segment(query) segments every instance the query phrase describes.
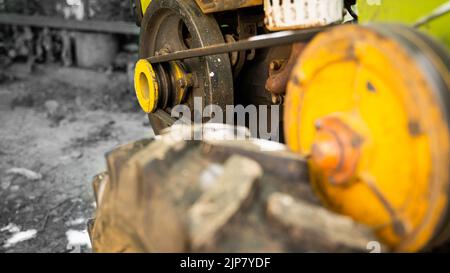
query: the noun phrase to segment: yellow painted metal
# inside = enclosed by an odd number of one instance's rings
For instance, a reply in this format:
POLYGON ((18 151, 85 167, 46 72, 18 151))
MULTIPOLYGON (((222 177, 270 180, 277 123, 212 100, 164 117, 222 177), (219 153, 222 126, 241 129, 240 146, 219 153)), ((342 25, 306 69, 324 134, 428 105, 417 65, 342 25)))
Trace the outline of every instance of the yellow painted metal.
POLYGON ((176 61, 171 61, 170 64, 171 72, 175 81, 178 84, 175 84, 176 94, 176 103, 178 104, 182 103, 186 95, 187 87, 188 89, 188 84, 187 80, 188 76, 180 63, 176 61), (184 84, 180 84, 180 82, 184 82, 184 84))
MULTIPOLYGON (((372 227, 382 241, 397 251, 419 251, 430 241, 445 213, 448 201, 449 161, 449 131, 444 115, 432 84, 415 61, 399 43, 380 34, 369 28, 353 25, 346 25, 318 35, 307 47, 293 71, 287 90, 285 118, 285 133, 288 145, 291 149, 305 156, 310 155, 316 136, 315 121, 330 116, 337 116, 362 137, 361 155, 356 168, 354 179, 344 186, 334 185, 323 176, 321 170, 310 164, 312 181, 315 191, 329 208, 349 216, 372 227)), ((445 75, 448 80, 448 70, 445 75)))
POLYGON ((144 59, 140 59, 137 63, 135 68, 134 81, 136 95, 139 103, 142 109, 147 113, 156 111, 159 94, 159 88, 158 83, 155 72, 150 62, 144 59))
POLYGON ((142 0, 140 1, 141 3, 142 14, 145 14, 145 12, 150 4, 152 0, 142 0))

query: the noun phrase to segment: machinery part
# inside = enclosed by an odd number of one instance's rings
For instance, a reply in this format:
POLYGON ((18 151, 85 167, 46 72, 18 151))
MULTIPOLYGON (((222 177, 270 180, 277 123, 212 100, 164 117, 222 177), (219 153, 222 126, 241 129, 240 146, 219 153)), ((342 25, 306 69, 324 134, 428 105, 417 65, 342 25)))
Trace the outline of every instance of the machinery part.
POLYGON ((160 64, 154 64, 155 68, 146 59, 142 59, 136 63, 134 79, 136 94, 139 103, 142 109, 146 113, 152 113, 158 109, 164 109, 170 105, 177 105, 185 102, 188 91, 188 89, 195 85, 195 77, 192 73, 187 73, 182 63, 177 61, 172 61, 166 65, 160 64))
MULTIPOLYGON (((240 40, 245 40, 256 35, 258 31, 258 23, 263 20, 260 14, 256 13, 245 12, 241 10, 237 12, 237 38, 240 40)), ((255 48, 250 50, 246 50, 238 52, 238 57, 236 62, 233 66, 233 74, 235 82, 239 76, 242 69, 246 62, 254 59, 255 53, 255 48)))
POLYGON ((300 42, 306 42, 312 39, 317 34, 327 29, 327 27, 319 27, 317 28, 312 28, 303 30, 291 31, 282 31, 274 33, 258 35, 256 37, 252 37, 246 40, 238 41, 234 43, 224 43, 178 51, 166 54, 149 57, 145 58, 151 63, 156 63, 187 59, 191 58, 202 57, 216 54, 220 54, 253 49, 266 48, 285 45, 300 42))
POLYGON ((291 29, 310 28, 310 27, 325 26, 343 21, 344 0, 329 0, 325 1, 321 0, 292 0, 288 1, 278 0, 264 0, 265 22, 267 28, 272 31, 291 29))
MULTIPOLYGON (((135 0, 140 3, 136 5, 138 6, 139 5, 141 9, 142 16, 144 15, 147 10, 148 6, 149 6, 152 0, 135 0)), ((143 18, 144 17, 142 17, 141 22, 143 18)))
POLYGON ((374 241, 375 237, 367 227, 357 224, 347 217, 332 213, 319 205, 314 197, 308 184, 306 162, 297 155, 287 151, 283 145, 275 143, 283 148, 268 153, 261 150, 274 144, 263 140, 251 139, 239 141, 222 141, 210 139, 206 141, 177 141, 163 133, 159 139, 143 140, 122 146, 107 154, 108 172, 94 178, 94 190, 97 202, 96 218, 88 226, 94 252, 311 252, 366 252, 368 242, 374 241), (283 164, 283 168, 274 168, 273 161, 283 164), (304 183, 292 183, 293 178, 304 183))
MULTIPOLYGON (((238 40, 244 40, 256 35, 257 35, 257 25, 261 20, 260 15, 247 12, 237 11, 237 22, 236 33, 230 34, 225 34, 225 41, 228 43, 234 43, 238 40)), ((236 81, 246 61, 251 59, 252 55, 254 56, 254 51, 256 50, 252 49, 248 52, 245 50, 237 52, 230 52, 230 58, 233 69, 233 76, 235 81, 236 81)))
MULTIPOLYGON (((273 101, 274 97, 282 100, 281 95, 272 96, 272 93, 268 92, 265 87, 269 76, 271 63, 275 60, 280 63, 287 62, 291 53, 292 44, 283 46, 258 49, 253 60, 246 63, 241 72, 237 81, 235 99, 241 104, 245 106, 250 105, 268 105, 268 109, 270 110, 273 104, 279 104, 281 101, 273 101)), ((280 103, 280 111, 276 116, 272 116, 272 112, 268 110, 267 122, 270 126, 268 130, 278 130, 271 127, 271 121, 275 119, 279 121, 277 126, 280 130, 279 141, 283 143, 284 142, 283 129, 283 105, 280 103)), ((260 137, 262 136, 256 135, 253 137, 260 137)), ((249 128, 252 124, 247 124, 249 128)), ((258 124, 258 128, 260 128, 261 124, 258 124)))
POLYGON ((204 13, 211 13, 223 11, 234 10, 241 8, 262 5, 262 0, 241 0, 237 1, 223 0, 196 0, 197 3, 201 9, 204 13))
POLYGON ((367 27, 344 25, 320 34, 308 45, 294 69, 288 85, 285 114, 285 132, 288 145, 291 149, 309 158, 312 184, 322 201, 329 207, 373 228, 381 240, 397 251, 416 251, 432 246, 449 238, 449 188, 449 141, 450 81, 448 52, 431 39, 413 29, 398 25, 372 25, 367 27), (322 120, 322 125, 314 126, 322 120))
POLYGON ((159 85, 157 77, 155 72, 152 66, 149 62, 144 59, 140 59, 136 65, 134 79, 136 96, 140 105, 144 112, 149 113, 155 111, 158 103, 159 95, 159 85))
MULTIPOLYGON (((233 67, 237 65, 238 64, 239 56, 239 52, 231 52, 229 53, 230 57, 230 60, 233 67)), ((224 38, 225 38, 226 43, 235 43, 236 41, 236 39, 230 34, 226 34, 224 38)))
POLYGON ((186 70, 181 62, 173 61, 170 64, 170 70, 171 70, 170 74, 172 77, 172 86, 174 86, 174 91, 173 105, 180 104, 184 102, 187 95, 188 88, 193 87, 195 83, 194 77, 196 77, 191 73, 186 73, 185 69, 186 70))
POLYGON ((360 147, 363 141, 360 135, 344 121, 337 117, 329 116, 315 122, 316 133, 311 150, 311 162, 314 168, 321 171, 325 180, 334 185, 343 185, 350 182, 354 176, 358 161, 360 157, 360 147))
POLYGON ((299 57, 306 45, 306 43, 297 43, 292 46, 291 53, 286 63, 283 62, 279 60, 275 60, 271 61, 270 65, 269 74, 269 78, 267 79, 265 87, 267 91, 277 95, 280 95, 285 93, 286 88, 291 72, 299 57))
MULTIPOLYGON (((216 21, 212 16, 203 14, 194 1, 170 0, 152 0, 144 15, 141 28, 139 56, 142 59, 157 55, 164 56, 171 52, 182 51, 191 48, 200 48, 224 42, 222 34, 216 21)), ((215 104, 223 107, 228 104, 233 104, 233 80, 230 62, 227 54, 219 54, 200 58, 193 58, 183 61, 183 67, 187 73, 192 73, 198 84, 192 87, 185 103, 192 109, 193 105, 193 97, 202 97, 204 105, 215 104)), ((160 118, 148 116, 157 135, 161 128, 168 126, 163 122, 154 122, 160 118)), ((165 109, 160 109, 167 111, 175 105, 169 103, 165 109)), ((169 102, 178 95, 171 92, 169 102)), ((169 68, 164 67, 167 72, 169 68)))

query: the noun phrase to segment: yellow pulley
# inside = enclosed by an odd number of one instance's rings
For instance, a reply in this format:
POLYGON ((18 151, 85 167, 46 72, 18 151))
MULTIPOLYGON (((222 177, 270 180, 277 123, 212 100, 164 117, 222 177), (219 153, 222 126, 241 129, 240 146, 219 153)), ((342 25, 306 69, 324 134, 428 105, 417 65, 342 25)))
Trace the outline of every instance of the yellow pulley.
POLYGON ((140 5, 142 10, 142 14, 145 14, 146 11, 151 2, 151 0, 140 0, 140 5))
POLYGON ((136 95, 139 103, 144 112, 149 113, 154 112, 157 108, 159 93, 159 87, 156 74, 150 62, 149 63, 146 59, 142 59, 137 62, 135 67, 134 82, 136 95))
POLYGON ((449 216, 449 95, 450 83, 448 53, 424 35, 406 27, 385 25, 375 26, 342 25, 320 34, 308 45, 294 69, 288 84, 285 115, 285 133, 288 146, 293 150, 308 157, 313 186, 319 197, 329 208, 353 218, 372 227, 382 242, 398 251, 419 251, 438 238, 448 238, 449 216))

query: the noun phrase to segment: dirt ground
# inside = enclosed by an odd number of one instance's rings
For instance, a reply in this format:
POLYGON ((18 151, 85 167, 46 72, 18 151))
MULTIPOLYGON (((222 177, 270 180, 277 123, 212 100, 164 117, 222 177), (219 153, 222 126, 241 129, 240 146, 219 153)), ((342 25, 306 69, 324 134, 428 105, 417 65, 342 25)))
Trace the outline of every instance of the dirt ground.
POLYGON ((0 78, 0 252, 90 252, 86 231, 86 221, 92 217, 95 206, 91 184, 92 177, 105 169, 104 154, 116 146, 139 138, 150 137, 153 133, 149 126, 145 115, 140 111, 125 74, 98 72, 74 68, 48 67, 40 67, 30 75, 19 64, 6 71, 2 71, 0 78), (27 240, 15 242, 11 238, 19 232, 28 236, 27 240), (19 171, 12 168, 23 168, 33 172, 19 171))

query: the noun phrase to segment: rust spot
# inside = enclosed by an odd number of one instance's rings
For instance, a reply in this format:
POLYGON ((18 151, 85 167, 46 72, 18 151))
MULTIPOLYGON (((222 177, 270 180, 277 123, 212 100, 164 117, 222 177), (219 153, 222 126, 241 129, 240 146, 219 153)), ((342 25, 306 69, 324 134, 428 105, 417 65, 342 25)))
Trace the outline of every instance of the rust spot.
POLYGON ((370 92, 376 92, 376 89, 373 84, 369 81, 367 81, 366 86, 367 90, 370 92))
POLYGON ((421 128, 420 123, 414 120, 410 120, 408 123, 408 130, 410 135, 413 136, 419 136, 422 132, 421 128))
POLYGON ((351 141, 351 143, 352 147, 356 149, 357 148, 358 148, 362 145, 364 141, 362 137, 358 135, 354 135, 351 141))
POLYGON ((293 75, 292 79, 292 83, 297 86, 301 85, 300 84, 300 81, 297 75, 293 75))
POLYGON ((305 43, 297 43, 292 46, 292 49, 288 60, 273 60, 270 64, 269 76, 266 82, 265 87, 269 92, 276 94, 285 94, 286 87, 292 71, 295 65, 298 61, 300 55, 303 51, 306 45, 305 43))
POLYGON ((357 133, 339 118, 329 116, 321 119, 319 124, 316 121, 316 135, 312 147, 310 159, 313 164, 320 170, 327 179, 329 183, 337 185, 344 185, 348 184, 355 173, 355 171, 360 155, 360 147, 363 141, 363 139, 357 135, 357 133))
POLYGON ((346 60, 357 60, 357 58, 355 52, 355 47, 353 43, 351 44, 346 48, 344 58, 346 60))

